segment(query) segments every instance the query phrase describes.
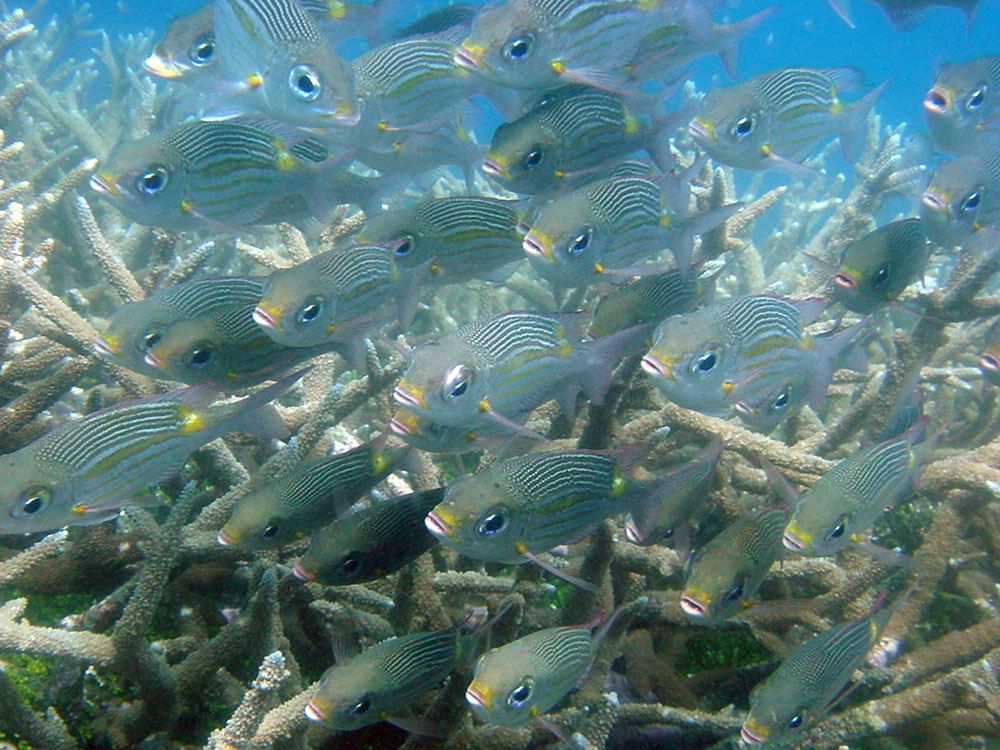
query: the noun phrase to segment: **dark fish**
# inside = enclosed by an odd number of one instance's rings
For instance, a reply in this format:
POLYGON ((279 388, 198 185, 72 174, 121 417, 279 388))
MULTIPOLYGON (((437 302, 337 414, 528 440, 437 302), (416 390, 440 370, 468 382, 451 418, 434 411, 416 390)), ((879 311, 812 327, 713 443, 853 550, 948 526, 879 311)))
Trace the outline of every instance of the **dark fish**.
POLYGON ((344 585, 368 582, 395 572, 438 544, 438 540, 424 528, 424 518, 444 497, 444 488, 436 488, 382 501, 338 520, 314 533, 308 550, 296 564, 294 570, 297 577, 330 585, 344 585))
MULTIPOLYGON (((952 7, 961 10, 965 16, 970 28, 979 0, 868 0, 882 8, 888 18, 897 29, 906 31, 914 28, 923 20, 926 9, 937 6, 952 7)), ((829 0, 830 4, 846 23, 854 27, 851 17, 849 0, 829 0)))
POLYGON ((906 287, 921 276, 929 259, 930 249, 920 219, 911 218, 890 223, 854 240, 844 247, 834 279, 834 299, 849 310, 863 314, 869 313, 896 299, 906 287))
POLYGON ((947 153, 966 154, 975 151, 980 145, 979 135, 985 131, 997 129, 997 123, 1000 116, 1000 56, 985 56, 961 63, 944 63, 938 71, 933 85, 924 98, 925 119, 932 141, 938 149, 947 153))
POLYGON ((210 3, 194 11, 175 18, 168 24, 163 36, 153 49, 152 53, 143 63, 143 68, 148 74, 167 79, 187 78, 215 73, 214 9, 210 3))
POLYGON ((922 197, 920 216, 924 230, 929 238, 945 248, 968 247, 982 228, 1000 225, 1000 138, 991 138, 983 144, 983 150, 942 163, 935 170, 922 197))
POLYGON ((1000 386, 1000 322, 995 322, 990 328, 987 334, 985 346, 979 360, 979 365, 985 381, 995 386, 1000 386))

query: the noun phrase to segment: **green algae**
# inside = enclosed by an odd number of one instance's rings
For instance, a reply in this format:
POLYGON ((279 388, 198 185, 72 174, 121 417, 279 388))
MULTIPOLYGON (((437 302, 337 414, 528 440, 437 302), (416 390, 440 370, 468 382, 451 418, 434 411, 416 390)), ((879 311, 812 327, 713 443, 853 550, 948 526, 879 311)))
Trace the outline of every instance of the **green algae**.
POLYGON ((688 677, 704 672, 719 669, 739 669, 764 662, 773 657, 746 628, 733 628, 722 630, 706 630, 689 637, 674 666, 679 676, 688 677))

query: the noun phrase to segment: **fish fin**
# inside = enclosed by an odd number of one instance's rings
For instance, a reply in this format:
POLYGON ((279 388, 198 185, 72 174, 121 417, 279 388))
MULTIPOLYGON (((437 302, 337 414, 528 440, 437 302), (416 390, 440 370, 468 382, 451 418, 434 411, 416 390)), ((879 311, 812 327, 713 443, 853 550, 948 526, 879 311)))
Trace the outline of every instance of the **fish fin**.
POLYGON ((909 570, 913 569, 915 562, 914 558, 901 552, 895 551, 879 545, 868 542, 858 541, 853 541, 848 544, 853 547, 866 553, 880 562, 893 567, 900 567, 909 570))
POLYGON ((384 717, 385 721, 412 734, 440 739, 446 739, 449 735, 449 731, 447 727, 439 723, 432 722, 428 720, 410 715, 393 715, 384 717))
POLYGON ((514 432, 519 435, 543 442, 548 442, 548 439, 543 436, 492 410, 489 410, 485 412, 491 420, 514 432))
POLYGON ((524 556, 529 560, 551 574, 576 586, 584 590, 596 595, 600 594, 599 588, 593 584, 582 579, 573 576, 553 566, 532 553, 525 551, 524 556))
POLYGON ((810 262, 827 272, 834 273, 838 270, 837 264, 826 261, 816 256, 806 252, 803 250, 798 250, 798 254, 805 256, 810 262))
POLYGON ((825 310, 829 303, 825 298, 816 296, 806 298, 791 300, 792 304, 795 306, 803 320, 803 325, 806 326, 811 324, 816 321, 821 313, 825 310))
POLYGON ((661 171, 666 172, 676 167, 676 159, 670 148, 671 138, 677 130, 685 127, 697 113, 697 108, 693 105, 687 105, 676 111, 654 118, 655 125, 646 149, 653 161, 661 171))
POLYGON ((358 336, 342 342, 335 342, 334 350, 346 360, 351 368, 360 374, 367 374, 367 350, 364 336, 358 336))
POLYGON ((331 636, 330 641, 335 664, 342 664, 352 659, 361 653, 361 646, 356 637, 352 637, 343 633, 338 633, 331 636))
POLYGON ((831 7, 838 16, 851 28, 857 28, 852 18, 849 4, 849 0, 828 0, 831 7))
POLYGON ((686 267, 691 265, 691 257, 693 249, 693 236, 700 235, 718 228, 741 210, 745 204, 741 202, 736 202, 687 217, 683 220, 684 234, 682 240, 671 247, 677 266, 686 267))
POLYGON ((798 499, 800 494, 776 466, 767 459, 762 456, 758 461, 765 474, 769 490, 782 504, 790 509, 794 506, 798 499))
POLYGON ((736 80, 738 72, 738 47, 740 40, 752 33, 780 7, 776 4, 746 18, 720 27, 714 27, 715 37, 715 47, 729 79, 736 80))
POLYGON ((312 368, 306 367, 283 377, 271 385, 232 405, 232 421, 230 427, 232 431, 245 432, 267 438, 283 439, 289 436, 289 432, 280 415, 270 402, 287 391, 312 368))
POLYGON ((575 83, 592 87, 612 93, 624 95, 637 95, 642 92, 638 87, 625 81, 623 76, 609 71, 603 68, 591 67, 573 68, 566 68, 561 70, 559 77, 568 83, 575 83))
POLYGON ((478 275, 479 279, 493 283, 499 284, 505 282, 516 270, 523 260, 518 260, 510 262, 499 267, 478 275))
POLYGON ((644 441, 635 441, 625 445, 610 449, 610 452, 613 456, 619 468, 623 470, 628 470, 638 465, 645 457, 648 454, 650 447, 648 443, 644 441))
POLYGON ((815 180, 816 178, 827 177, 820 170, 814 169, 803 164, 787 158, 776 155, 773 152, 768 154, 762 161, 766 168, 774 168, 782 170, 786 172, 794 179, 803 180, 815 180))
POLYGON ((538 719, 540 725, 551 733, 566 747, 572 747, 573 743, 566 736, 564 732, 553 722, 541 715, 538 719))
POLYGON ((396 299, 397 305, 397 317, 401 327, 404 331, 409 329, 417 310, 421 283, 428 275, 435 259, 430 259, 423 263, 403 272, 409 278, 401 285, 401 289, 396 299))
POLYGON ((851 66, 844 66, 840 67, 822 69, 820 72, 827 76, 832 81, 836 88, 837 94, 861 89, 864 85, 865 74, 861 69, 851 66))
POLYGON ((843 126, 838 131, 842 151, 846 159, 851 163, 856 163, 862 155, 867 132, 866 123, 868 113, 889 84, 892 79, 888 79, 856 102, 848 106, 848 111, 844 117, 843 126))
POLYGON ((571 424, 575 421, 576 413, 576 403, 579 389, 575 388, 563 388, 557 392, 555 399, 564 415, 571 424))
POLYGON ((578 377, 578 382, 581 388, 594 404, 601 404, 611 380, 615 368, 623 358, 639 352, 645 348, 650 328, 650 324, 641 324, 598 339, 592 339, 586 344, 588 348, 585 365, 582 372, 578 377))

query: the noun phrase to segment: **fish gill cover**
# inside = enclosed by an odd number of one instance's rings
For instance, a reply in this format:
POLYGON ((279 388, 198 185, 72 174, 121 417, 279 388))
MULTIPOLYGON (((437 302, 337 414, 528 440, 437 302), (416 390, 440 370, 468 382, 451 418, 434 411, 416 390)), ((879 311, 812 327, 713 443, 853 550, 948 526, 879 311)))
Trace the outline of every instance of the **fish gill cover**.
POLYGON ((169 4, 47 2, 22 9, 0 2, 0 743, 19 748, 539 748, 557 742, 581 749, 787 747, 939 750, 1000 747, 1000 323, 1000 6, 996 0, 810 0, 773 7, 765 0, 503 0, 486 5, 388 0, 220 0, 169 4))

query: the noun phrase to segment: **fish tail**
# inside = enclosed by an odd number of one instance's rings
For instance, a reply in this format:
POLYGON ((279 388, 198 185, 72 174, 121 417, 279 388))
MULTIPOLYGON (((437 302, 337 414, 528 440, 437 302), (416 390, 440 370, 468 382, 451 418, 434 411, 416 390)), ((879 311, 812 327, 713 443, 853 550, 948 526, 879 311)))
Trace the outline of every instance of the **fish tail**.
POLYGON ((779 6, 775 4, 747 18, 720 27, 716 29, 717 43, 717 52, 730 79, 736 80, 738 69, 738 46, 740 41, 754 31, 777 10, 779 6))
POLYGON ((678 267, 684 268, 690 266, 693 249, 693 237, 716 229, 741 210, 745 204, 741 202, 736 202, 689 217, 683 220, 683 234, 677 243, 670 247, 678 267))
POLYGON ((276 382, 233 405, 230 415, 231 422, 229 426, 231 430, 251 433, 265 438, 282 439, 288 437, 289 432, 278 412, 270 402, 287 391, 311 368, 307 367, 285 376, 276 382))
POLYGON ((850 9, 849 0, 828 0, 831 7, 838 16, 851 28, 857 28, 852 18, 850 9))
POLYGON ((587 351, 583 371, 579 378, 579 386, 594 404, 602 403, 614 370, 618 363, 624 358, 640 352, 646 348, 648 339, 656 322, 637 325, 614 334, 586 343, 587 351))
POLYGON ((843 125, 838 131, 843 154, 847 160, 853 163, 858 161, 862 155, 867 132, 866 123, 867 115, 892 79, 888 79, 856 102, 848 106, 846 112, 841 116, 843 125))

